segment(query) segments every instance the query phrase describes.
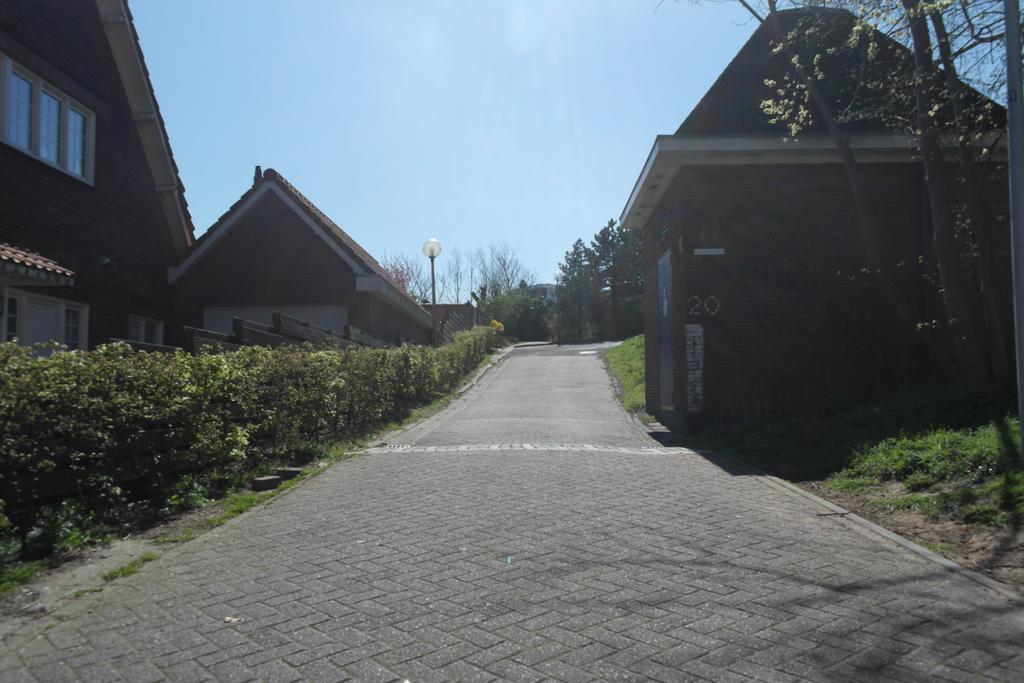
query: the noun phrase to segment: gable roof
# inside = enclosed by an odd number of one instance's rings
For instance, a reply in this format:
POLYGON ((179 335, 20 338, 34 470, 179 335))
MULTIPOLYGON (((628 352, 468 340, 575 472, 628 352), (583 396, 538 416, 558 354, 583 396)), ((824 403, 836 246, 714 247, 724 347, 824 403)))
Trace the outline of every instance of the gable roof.
POLYGON ((302 218, 306 225, 322 238, 336 255, 347 263, 355 273, 357 291, 380 293, 423 325, 432 326, 430 315, 404 289, 377 260, 277 171, 271 168, 262 173, 258 170, 253 184, 198 240, 178 267, 170 269, 168 281, 172 284, 183 276, 268 193, 273 193, 302 218))
MULTIPOLYGON (((874 58, 865 62, 861 47, 850 47, 848 42, 857 20, 848 10, 813 6, 778 11, 776 17, 780 31, 793 35, 794 49, 804 56, 816 55, 827 78, 816 83, 820 91, 831 104, 844 131, 852 134, 906 133, 915 125, 912 93, 892 90, 892 71, 903 73, 910 79, 914 68, 913 55, 909 48, 877 30, 871 35, 880 53, 874 58), (903 126, 893 120, 893 104, 900 98, 907 107, 903 126)), ((776 96, 775 89, 765 84, 767 78, 781 85, 791 69, 790 58, 785 52, 774 52, 777 42, 775 22, 767 20, 760 24, 678 128, 675 135, 786 135, 787 129, 784 123, 772 123, 762 109, 762 102, 776 96)), ((1005 110, 966 84, 963 91, 967 107, 992 104, 991 125, 998 129, 1005 125, 1005 110)), ((804 132, 810 134, 825 134, 827 130, 814 110, 811 123, 804 132)), ((939 113, 939 125, 950 125, 953 114, 948 109, 939 113)))
MULTIPOLYGON (((758 27, 673 135, 657 135, 618 221, 627 228, 639 229, 654 217, 662 199, 682 166, 802 164, 841 163, 840 153, 817 114, 793 141, 786 138, 788 130, 783 123, 771 123, 760 104, 775 93, 764 81, 770 78, 781 84, 790 67, 788 54, 775 51, 776 25, 768 19, 758 27)), ((914 69, 912 54, 908 48, 877 30, 873 37, 882 57, 864 65, 859 47, 849 47, 848 39, 857 19, 847 10, 806 6, 777 12, 779 30, 794 37, 795 49, 822 56, 821 67, 826 74, 839 74, 817 82, 824 97, 832 102, 843 133, 860 163, 914 163, 914 115, 902 111, 894 118, 891 105, 894 100, 912 103, 912 95, 896 90, 903 81, 891 79, 891 70, 914 69), (857 107, 847 107, 855 99, 857 107)), ((990 126, 993 142, 1005 125, 1005 109, 963 83, 965 106, 973 109, 990 126)), ((936 123, 948 130, 953 119, 949 106, 937 111, 936 123)))
POLYGON ((95 0, 140 138, 172 240, 179 257, 185 254, 194 242, 194 228, 184 193, 184 189, 142 51, 138 35, 126 0, 95 0))

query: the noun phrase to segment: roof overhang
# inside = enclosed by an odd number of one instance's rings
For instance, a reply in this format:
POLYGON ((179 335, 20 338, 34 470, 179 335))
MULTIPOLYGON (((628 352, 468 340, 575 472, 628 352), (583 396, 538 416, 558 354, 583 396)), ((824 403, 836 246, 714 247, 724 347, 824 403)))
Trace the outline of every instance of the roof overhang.
POLYGON ((12 286, 74 286, 74 280, 71 276, 42 269, 6 261, 0 261, 0 284, 12 286))
MULTIPOLYGON (((620 217, 620 224, 629 229, 643 228, 681 168, 687 166, 826 164, 842 162, 841 154, 829 136, 811 135, 789 140, 773 136, 717 136, 663 135, 657 137, 620 217)), ((915 159, 914 139, 910 136, 888 135, 861 135, 848 138, 858 163, 906 163, 915 159)))
POLYGON ((183 196, 183 190, 168 138, 131 20, 131 16, 123 0, 96 0, 97 5, 114 60, 121 78, 154 183, 161 207, 169 228, 172 241, 179 256, 183 256, 194 241, 192 227, 183 196))
POLYGON ((392 305, 426 327, 432 327, 433 323, 431 314, 378 275, 371 274, 356 275, 356 291, 374 294, 383 298, 392 305))

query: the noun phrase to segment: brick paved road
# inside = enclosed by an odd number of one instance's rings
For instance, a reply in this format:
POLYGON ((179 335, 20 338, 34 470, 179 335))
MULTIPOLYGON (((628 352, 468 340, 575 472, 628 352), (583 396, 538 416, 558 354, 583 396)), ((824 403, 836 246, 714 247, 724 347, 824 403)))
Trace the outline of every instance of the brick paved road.
POLYGON ((174 550, 98 594, 84 596, 59 615, 60 622, 0 655, 0 680, 246 681, 251 680, 569 680, 903 680, 1020 679, 1024 669, 1022 610, 974 583, 847 523, 778 485, 679 449, 663 448, 640 433, 615 405, 599 359, 572 349, 521 349, 451 409, 393 440, 396 445, 347 461, 268 505, 174 550))

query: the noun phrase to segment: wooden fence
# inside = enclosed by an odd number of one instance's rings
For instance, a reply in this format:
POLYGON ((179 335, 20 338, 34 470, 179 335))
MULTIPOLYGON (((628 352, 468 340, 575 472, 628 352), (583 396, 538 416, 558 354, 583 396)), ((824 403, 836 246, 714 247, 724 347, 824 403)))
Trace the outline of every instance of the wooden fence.
MULTIPOLYGON (((351 325, 346 325, 344 334, 340 335, 329 329, 277 312, 272 313, 272 323, 268 325, 238 317, 233 318, 233 331, 229 333, 185 326, 182 348, 192 353, 233 351, 243 346, 262 345, 272 347, 309 343, 319 347, 354 348, 364 347, 383 348, 391 345, 387 340, 377 337, 351 325)), ((123 340, 137 350, 148 351, 174 351, 176 347, 127 340, 123 340)))

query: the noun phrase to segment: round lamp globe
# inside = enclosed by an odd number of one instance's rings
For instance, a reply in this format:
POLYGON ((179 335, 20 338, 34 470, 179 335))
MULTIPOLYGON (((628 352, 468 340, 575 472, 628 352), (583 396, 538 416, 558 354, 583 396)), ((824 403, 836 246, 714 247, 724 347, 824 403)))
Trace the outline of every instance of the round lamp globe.
POLYGON ((442 245, 437 239, 431 238, 426 241, 423 246, 423 253, 429 258, 433 259, 440 255, 442 250, 442 245))

